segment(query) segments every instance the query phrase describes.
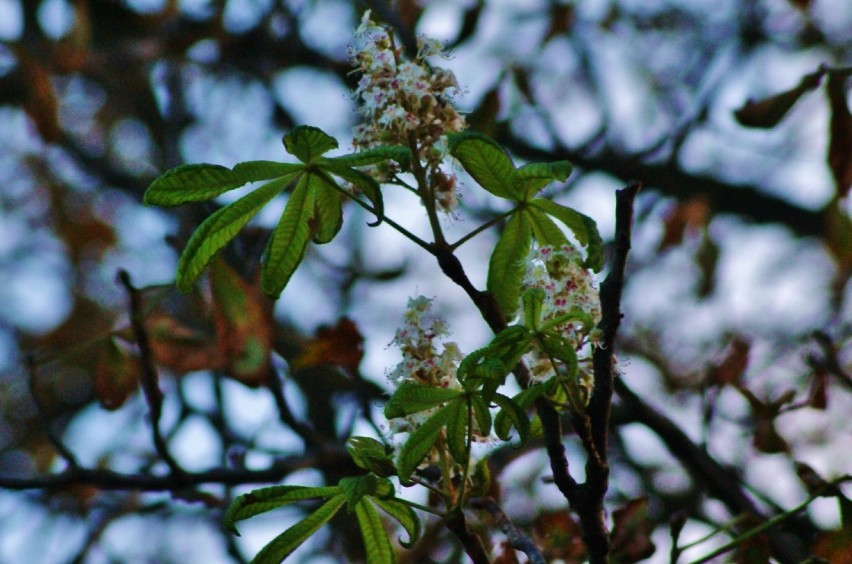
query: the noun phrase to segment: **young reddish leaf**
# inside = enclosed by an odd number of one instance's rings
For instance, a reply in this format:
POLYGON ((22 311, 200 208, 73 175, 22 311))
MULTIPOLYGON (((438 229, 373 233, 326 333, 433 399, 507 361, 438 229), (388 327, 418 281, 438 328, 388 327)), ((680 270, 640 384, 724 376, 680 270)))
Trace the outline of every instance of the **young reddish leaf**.
POLYGON ((339 366, 351 374, 357 373, 359 365, 364 355, 364 339, 354 322, 348 318, 342 317, 334 327, 323 326, 318 329, 314 339, 310 340, 298 356, 290 362, 293 369, 301 369, 315 367, 329 364, 339 366))
POLYGON ((141 372, 141 361, 137 356, 133 356, 116 342, 115 338, 110 338, 105 341, 95 368, 94 379, 94 393, 103 407, 109 410, 115 410, 122 406, 130 395, 138 389, 141 372))
POLYGON ((506 318, 512 318, 519 307, 520 289, 524 274, 526 264, 525 260, 530 250, 532 239, 532 229, 526 217, 521 214, 515 214, 508 220, 489 261, 489 267, 487 281, 487 290, 493 294, 506 318))
POLYGON ((827 82, 827 92, 831 109, 830 124, 830 137, 828 153, 828 163, 834 176, 838 198, 845 198, 852 187, 852 115, 847 104, 847 94, 845 85, 847 80, 846 76, 839 73, 830 73, 827 82))
POLYGON ((791 89, 758 101, 748 100, 745 105, 734 112, 735 117, 740 124, 747 127, 768 129, 776 126, 805 93, 818 87, 824 74, 822 69, 803 77, 799 84, 791 89))
POLYGON ((272 318, 273 302, 261 292, 256 284, 250 284, 245 281, 222 259, 215 259, 211 265, 210 286, 214 308, 213 313, 219 347, 226 359, 226 370, 228 375, 248 386, 257 387, 266 382, 269 374, 270 353, 273 335, 272 318))
POLYGON ((613 512, 612 549, 612 557, 615 561, 627 563, 636 562, 648 558, 654 554, 656 548, 651 538, 653 526, 647 515, 648 505, 648 498, 638 498, 630 501, 623 507, 613 512))

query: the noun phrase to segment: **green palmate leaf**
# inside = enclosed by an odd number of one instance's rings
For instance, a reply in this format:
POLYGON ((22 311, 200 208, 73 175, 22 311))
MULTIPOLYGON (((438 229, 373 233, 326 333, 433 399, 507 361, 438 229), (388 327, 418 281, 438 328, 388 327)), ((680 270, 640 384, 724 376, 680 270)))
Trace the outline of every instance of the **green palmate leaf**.
POLYGON ((278 298, 301 260, 315 224, 315 205, 317 177, 312 174, 304 174, 289 198, 284 212, 267 245, 261 275, 262 289, 269 297, 278 298))
POLYGON ((538 330, 543 308, 544 301, 546 296, 544 290, 537 288, 532 288, 525 291, 522 296, 522 300, 524 313, 524 324, 534 331, 538 330))
POLYGON ((396 563, 395 555, 386 531, 385 530, 381 519, 374 505, 367 499, 362 499, 355 507, 355 512, 366 550, 366 561, 372 564, 396 563))
POLYGON ((560 248, 564 245, 568 244, 568 240, 564 233, 548 215, 535 208, 529 207, 519 212, 526 215, 532 228, 534 237, 540 246, 550 246, 554 248, 560 248))
POLYGON ((569 311, 554 318, 548 321, 540 327, 540 331, 545 332, 553 328, 564 324, 570 321, 579 321, 583 326, 584 330, 588 330, 594 327, 594 320, 590 315, 578 307, 574 306, 569 311))
POLYGON ((246 224, 259 210, 282 191, 296 175, 292 175, 276 179, 216 212, 206 219, 194 232, 180 258, 177 271, 177 285, 181 292, 189 292, 195 282, 212 259, 246 224))
POLYGON ((378 441, 368 437, 356 436, 347 439, 346 444, 347 449, 354 462, 361 468, 374 473, 379 476, 387 477, 396 474, 396 469, 391 456, 386 450, 384 445, 378 441))
POLYGON ((304 519, 282 533, 265 546, 253 559, 251 563, 262 564, 277 564, 281 562, 336 514, 346 501, 346 497, 341 493, 331 498, 304 519))
POLYGON ((466 375, 464 382, 465 389, 471 391, 484 387, 493 388, 499 387, 504 381, 510 370, 499 358, 483 357, 474 365, 470 365, 471 373, 466 375))
MULTIPOLYGON (((325 168, 333 174, 340 177, 354 185, 368 198, 373 206, 373 210, 377 217, 377 221, 368 225, 372 226, 376 226, 380 224, 383 219, 384 208, 383 207, 383 200, 379 184, 370 176, 358 170, 338 165, 330 165, 325 168)), ((335 181, 323 173, 323 177, 327 184, 332 185, 343 192, 343 189, 338 186, 335 181)))
POLYGON ((468 426, 470 405, 461 397, 448 404, 447 409, 449 413, 446 424, 447 428, 446 438, 448 447, 451 454, 458 463, 465 464, 467 463, 468 426))
POLYGON ((525 327, 521 325, 513 325, 504 329, 494 337, 488 347, 489 354, 500 359, 503 364, 511 369, 520 361, 521 356, 529 351, 531 336, 529 330, 525 327))
POLYGON ((386 418, 390 419, 401 417, 428 409, 456 398, 465 393, 460 390, 433 387, 413 382, 407 381, 400 385, 385 405, 384 412, 386 418))
POLYGON ((557 161, 550 163, 529 163, 517 169, 514 180, 518 191, 523 195, 525 199, 529 199, 553 181, 560 181, 564 182, 570 175, 573 169, 571 163, 567 161, 557 161))
POLYGON ((439 410, 411 433, 401 448, 397 462, 398 474, 401 480, 406 480, 434 446, 441 431, 456 407, 449 405, 439 410))
POLYGON ((414 510, 407 504, 400 500, 392 498, 391 499, 371 498, 372 502, 402 525, 408 534, 408 541, 399 540, 400 544, 406 548, 411 548, 418 539, 420 534, 420 523, 414 510))
POLYGON ((401 145, 383 146, 347 155, 319 160, 319 162, 330 170, 334 167, 344 167, 349 168, 354 167, 367 166, 390 160, 396 161, 403 169, 407 169, 410 163, 411 156, 411 152, 409 148, 401 145))
POLYGON ((463 167, 476 181, 479 185, 496 196, 508 199, 520 200, 520 193, 513 184, 513 178, 515 174, 515 167, 510 157, 500 145, 490 138, 484 135, 472 132, 462 132, 448 135, 449 152, 460 162, 463 167))
POLYGON ((529 204, 554 217, 567 226, 574 234, 580 244, 586 247, 587 256, 584 266, 598 272, 603 266, 604 253, 602 240, 595 223, 591 218, 577 211, 543 198, 535 198, 529 204))
POLYGON ((573 378, 576 374, 578 367, 578 363, 576 351, 573 345, 560 334, 556 331, 548 331, 541 334, 539 338, 543 349, 555 360, 559 361, 565 364, 564 372, 560 372, 562 376, 573 378))
POLYGON ((337 140, 316 127, 300 125, 295 127, 286 134, 283 140, 286 151, 296 157, 304 163, 310 163, 320 158, 322 154, 338 147, 337 140))
MULTIPOLYGON (((521 445, 525 444, 529 437, 530 431, 530 421, 525 409, 526 406, 522 406, 518 401, 518 396, 513 399, 501 394, 496 394, 493 401, 501 408, 496 417, 494 423, 495 434, 502 440, 509 440, 511 430, 513 427, 517 430, 521 445)), ((540 388, 536 392, 530 393, 523 399, 532 401, 544 391, 543 387, 534 387, 520 393, 528 392, 536 388, 540 388)))
POLYGON ((470 398, 477 430, 479 435, 486 436, 490 433, 492 425, 492 418, 488 403, 493 398, 494 394, 490 394, 491 397, 487 400, 480 395, 476 394, 471 394, 470 398))
POLYGON ((348 507, 351 512, 364 496, 374 496, 384 498, 388 498, 393 496, 395 491, 393 483, 386 478, 379 477, 374 474, 368 474, 363 476, 342 478, 339 482, 340 489, 346 495, 348 507))
POLYGON ((503 313, 508 318, 513 317, 518 305, 521 284, 524 276, 527 256, 531 247, 532 229, 524 214, 515 214, 509 220, 490 258, 487 282, 487 289, 493 294, 503 313))
POLYGON ((224 517, 224 527, 234 533, 239 534, 235 527, 235 523, 278 508, 297 501, 335 496, 341 493, 339 486, 311 487, 286 485, 261 488, 239 496, 232 502, 224 517))
POLYGON ((193 164, 180 166, 170 170, 155 180, 146 191, 144 197, 144 204, 169 207, 191 202, 205 201, 251 182, 261 181, 294 174, 303 169, 303 165, 265 161, 252 161, 237 165, 234 169, 212 164, 193 164))
POLYGON ((314 232, 313 241, 318 244, 324 244, 330 242, 338 233, 343 223, 342 210, 341 194, 336 190, 327 186, 320 182, 312 183, 316 188, 314 204, 314 225, 311 227, 314 232))

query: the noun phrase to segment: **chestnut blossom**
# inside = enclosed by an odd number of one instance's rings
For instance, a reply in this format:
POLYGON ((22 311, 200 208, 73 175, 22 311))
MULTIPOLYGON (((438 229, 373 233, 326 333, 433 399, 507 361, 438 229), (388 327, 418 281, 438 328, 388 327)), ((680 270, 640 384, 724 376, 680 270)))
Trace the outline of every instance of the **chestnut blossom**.
MULTIPOLYGON (((432 300, 423 296, 409 299, 402 326, 398 328, 392 343, 400 348, 403 359, 388 375, 389 381, 397 386, 406 381, 437 387, 462 390, 462 386, 457 377, 458 367, 464 356, 455 342, 442 340, 450 335, 445 320, 431 313, 432 300)), ((435 407, 402 417, 389 420, 389 429, 392 434, 412 432, 429 419, 441 406, 435 407)), ((437 442, 421 464, 421 467, 440 462, 442 456, 437 442)), ((472 440, 479 442, 488 442, 491 437, 482 435, 474 425, 472 440)), ((442 459, 447 459, 452 455, 445 451, 442 459)))
POLYGON ((456 375, 457 368, 463 357, 456 343, 450 341, 441 343, 441 351, 438 350, 438 342, 449 334, 446 322, 441 318, 431 313, 432 300, 423 296, 409 299, 402 327, 398 328, 392 343, 400 348, 403 358, 402 362, 389 374, 390 381, 397 385, 407 380, 426 385, 445 388, 462 389, 456 375))
MULTIPOLYGON (((598 292, 594 285, 590 271, 582 266, 583 258, 579 251, 571 245, 564 245, 558 248, 546 246, 531 251, 523 284, 524 289, 538 288, 544 291, 541 324, 545 323, 567 313, 573 308, 578 308, 591 317, 596 325, 601 319, 601 306, 598 292)), ((589 329, 577 321, 569 320, 556 327, 569 344, 573 346, 578 354, 579 367, 576 384, 573 391, 584 406, 587 402, 594 384, 591 362, 591 350, 597 339, 597 329, 589 329)), ((538 381, 547 380, 555 375, 552 359, 536 345, 526 357, 533 378, 538 381)))
MULTIPOLYGON (((361 76, 354 94, 364 121, 355 128, 353 143, 355 149, 369 149, 377 146, 400 144, 416 149, 416 154, 428 176, 438 209, 451 213, 457 202, 455 191, 457 183, 454 174, 440 169, 446 150, 445 135, 460 131, 466 127, 464 118, 452 104, 460 89, 452 71, 429 66, 428 57, 442 53, 444 47, 438 40, 418 36, 418 51, 413 61, 405 60, 401 49, 397 47, 391 32, 369 20, 369 10, 364 16, 355 34, 355 44, 350 49, 350 58, 361 76), (417 146, 412 147, 412 138, 417 146)), ((385 168, 372 171, 379 181, 390 180, 396 171, 385 168)))

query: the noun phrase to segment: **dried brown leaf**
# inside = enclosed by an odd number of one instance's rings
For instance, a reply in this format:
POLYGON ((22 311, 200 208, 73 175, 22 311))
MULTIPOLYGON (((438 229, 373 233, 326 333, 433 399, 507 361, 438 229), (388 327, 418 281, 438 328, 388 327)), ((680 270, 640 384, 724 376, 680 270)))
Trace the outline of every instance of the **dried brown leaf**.
POLYGON ((291 363, 294 369, 301 369, 329 365, 337 365, 344 369, 351 374, 355 374, 364 354, 363 344, 364 339, 354 322, 343 316, 334 327, 324 326, 318 329, 315 338, 308 342, 303 350, 291 363))
POLYGON ((821 69, 803 77, 799 84, 793 88, 775 95, 757 101, 748 100, 745 105, 734 112, 735 117, 740 124, 747 127, 768 129, 776 126, 805 93, 818 87, 825 72, 821 69))
POLYGON ((839 73, 829 73, 826 88, 831 112, 829 125, 830 135, 827 160, 835 180, 836 191, 839 198, 847 197, 852 186, 852 118, 847 101, 846 83, 847 77, 839 73))

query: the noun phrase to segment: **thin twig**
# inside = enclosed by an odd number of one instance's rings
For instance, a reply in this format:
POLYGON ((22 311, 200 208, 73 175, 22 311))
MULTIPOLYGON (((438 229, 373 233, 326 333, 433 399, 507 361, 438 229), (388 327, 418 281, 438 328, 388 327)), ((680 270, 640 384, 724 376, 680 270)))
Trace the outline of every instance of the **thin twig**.
POLYGON ((152 439, 159 456, 168 466, 172 474, 179 476, 185 472, 169 452, 167 443, 162 434, 159 425, 162 413, 162 393, 159 388, 157 372, 147 330, 144 325, 144 317, 142 313, 142 303, 139 291, 133 286, 129 274, 124 270, 120 270, 118 274, 118 280, 125 288, 129 296, 131 325, 140 354, 142 370, 141 385, 149 410, 152 439))
POLYGON ((15 490, 39 490, 52 491, 76 485, 91 485, 103 490, 172 491, 179 491, 190 487, 208 484, 241 485, 257 483, 277 483, 293 472, 304 469, 338 465, 347 463, 351 460, 345 449, 341 447, 335 450, 327 449, 322 452, 287 458, 275 462, 265 469, 255 470, 240 468, 215 468, 200 472, 185 472, 181 474, 154 475, 147 472, 137 473, 122 473, 103 468, 83 468, 69 469, 60 473, 23 478, 0 476, 0 488, 15 490))
POLYGON ((73 452, 68 448, 54 431, 39 394, 37 390, 37 384, 36 365, 35 358, 31 355, 27 355, 26 360, 28 371, 28 383, 31 396, 35 404, 38 415, 45 433, 57 452, 66 462, 70 468, 74 469, 79 468, 79 463, 73 452))
POLYGON ((495 521, 502 532, 506 535, 507 539, 512 547, 526 555, 530 564, 545 564, 546 561, 541 553, 532 541, 514 525, 495 500, 490 497, 471 499, 471 506, 475 509, 482 509, 488 512, 495 521))

